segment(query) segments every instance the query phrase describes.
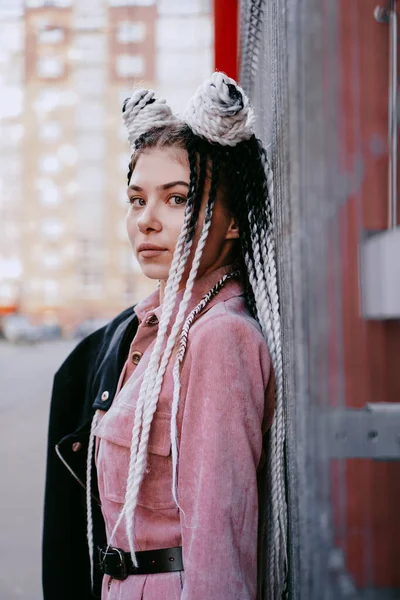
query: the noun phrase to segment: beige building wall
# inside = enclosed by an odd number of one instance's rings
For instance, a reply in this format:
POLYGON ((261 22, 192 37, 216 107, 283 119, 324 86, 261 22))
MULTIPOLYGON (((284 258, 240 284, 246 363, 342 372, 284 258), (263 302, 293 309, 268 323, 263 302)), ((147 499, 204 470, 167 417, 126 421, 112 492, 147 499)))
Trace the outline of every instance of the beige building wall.
POLYGON ((0 169, 0 208, 2 219, 0 242, 0 301, 4 305, 6 296, 35 321, 59 321, 67 330, 88 317, 110 317, 144 297, 155 287, 155 283, 143 277, 133 257, 125 229, 127 173, 130 154, 121 114, 122 101, 130 95, 134 85, 149 86, 168 99, 174 110, 181 110, 193 92, 212 69, 212 47, 210 1, 198 0, 189 3, 178 0, 87 0, 83 2, 64 0, 26 0, 17 13, 2 19, 0 6, 0 32, 6 31, 11 18, 16 42, 5 66, 0 57, 0 77, 14 83, 8 94, 15 104, 7 117, 0 115, 1 132, 13 132, 11 136, 2 136, 0 151, 5 162, 0 169), (3 146, 5 137, 14 140, 12 148, 3 146), (6 281, 3 273, 11 275, 6 281))
POLYGON ((72 208, 76 191, 76 172, 77 160, 73 119, 77 98, 71 86, 70 50, 72 46, 72 13, 70 9, 40 8, 26 8, 24 16, 25 34, 25 61, 23 125, 25 133, 23 152, 24 192, 19 224, 21 231, 21 256, 23 267, 20 304, 22 312, 44 319, 56 318, 74 302, 75 278, 75 225, 74 212, 72 208))
POLYGON ((22 233, 19 226, 24 191, 22 154, 25 140, 23 126, 21 122, 24 107, 23 98, 24 60, 24 30, 22 18, 22 7, 16 2, 0 13, 0 181, 0 314, 14 310, 19 301, 20 283, 23 275, 20 248, 22 233))

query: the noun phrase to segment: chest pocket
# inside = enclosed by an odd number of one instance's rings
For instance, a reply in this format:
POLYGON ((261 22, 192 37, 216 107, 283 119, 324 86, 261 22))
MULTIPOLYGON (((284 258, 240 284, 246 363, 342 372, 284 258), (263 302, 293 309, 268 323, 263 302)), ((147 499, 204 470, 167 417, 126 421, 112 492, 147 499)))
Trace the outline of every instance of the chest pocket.
MULTIPOLYGON (((100 494, 110 501, 120 504, 124 504, 129 465, 131 440, 134 417, 134 408, 121 403, 115 403, 104 416, 95 430, 95 434, 100 440, 97 463, 100 494)), ((138 504, 149 509, 164 509, 176 507, 171 492, 172 478, 172 466, 170 432, 170 413, 156 412, 152 420, 148 448, 147 465, 139 493, 138 504)))

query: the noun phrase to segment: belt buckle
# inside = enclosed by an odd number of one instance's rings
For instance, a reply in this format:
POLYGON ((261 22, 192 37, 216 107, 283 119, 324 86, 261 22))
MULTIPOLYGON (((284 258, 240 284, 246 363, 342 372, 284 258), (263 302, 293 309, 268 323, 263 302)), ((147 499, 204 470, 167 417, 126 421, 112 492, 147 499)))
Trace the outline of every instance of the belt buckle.
POLYGON ((101 561, 102 568, 108 556, 114 554, 119 557, 120 564, 115 566, 120 569, 120 573, 117 575, 113 573, 112 577, 118 580, 125 580, 128 576, 128 571, 127 567, 124 553, 121 549, 114 547, 109 547, 107 552, 101 552, 104 556, 101 561))

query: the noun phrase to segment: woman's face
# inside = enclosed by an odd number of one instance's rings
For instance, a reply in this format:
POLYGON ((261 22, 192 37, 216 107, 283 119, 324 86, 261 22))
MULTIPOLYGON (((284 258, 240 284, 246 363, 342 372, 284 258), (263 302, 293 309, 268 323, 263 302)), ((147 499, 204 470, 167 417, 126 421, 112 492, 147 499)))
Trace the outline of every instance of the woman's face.
MULTIPOLYGON (((129 207, 126 220, 128 235, 135 255, 143 272, 147 277, 164 281, 167 279, 177 241, 183 224, 185 208, 189 185, 190 171, 186 151, 178 148, 151 149, 139 155, 128 188, 129 207)), ((198 276, 230 263, 234 242, 238 237, 238 230, 221 197, 217 194, 210 230, 200 265, 198 276)), ((210 182, 207 180, 199 217, 199 221, 193 243, 193 248, 182 283, 186 281, 203 222, 210 182)))

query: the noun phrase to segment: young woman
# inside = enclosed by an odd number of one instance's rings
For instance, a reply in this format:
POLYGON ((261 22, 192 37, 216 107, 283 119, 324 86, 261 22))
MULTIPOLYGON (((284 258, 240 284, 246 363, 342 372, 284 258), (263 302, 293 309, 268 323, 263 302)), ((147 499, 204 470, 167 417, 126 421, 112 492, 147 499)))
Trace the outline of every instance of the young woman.
POLYGON ((254 114, 242 89, 222 73, 215 73, 195 94, 181 120, 173 116, 167 105, 148 90, 138 90, 124 103, 123 114, 133 154, 129 168, 127 229, 132 248, 145 275, 160 282, 157 290, 134 308, 134 314, 125 311, 113 323, 82 343, 56 375, 50 421, 44 540, 44 600, 64 598, 60 592, 84 599, 94 594, 101 573, 101 600, 206 600, 255 600, 257 593, 257 533, 258 521, 257 472, 263 462, 263 433, 270 429, 268 456, 270 487, 268 531, 268 597, 279 598, 285 567, 286 514, 283 469, 283 439, 282 374, 279 313, 272 228, 272 177, 262 146, 253 133, 254 114), (82 507, 63 474, 63 494, 56 479, 55 453, 86 489, 88 561, 83 556, 82 507), (66 561, 74 563, 69 582, 63 572, 66 561), (82 454, 87 456, 86 473, 83 468, 82 454))

